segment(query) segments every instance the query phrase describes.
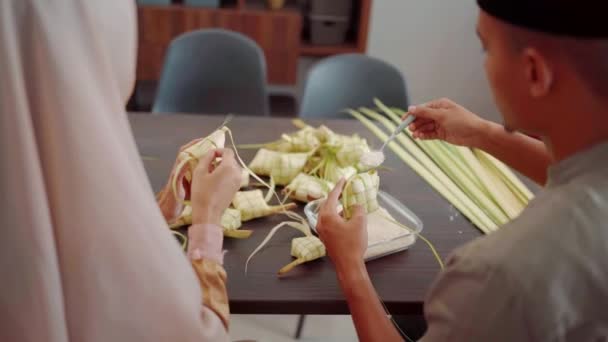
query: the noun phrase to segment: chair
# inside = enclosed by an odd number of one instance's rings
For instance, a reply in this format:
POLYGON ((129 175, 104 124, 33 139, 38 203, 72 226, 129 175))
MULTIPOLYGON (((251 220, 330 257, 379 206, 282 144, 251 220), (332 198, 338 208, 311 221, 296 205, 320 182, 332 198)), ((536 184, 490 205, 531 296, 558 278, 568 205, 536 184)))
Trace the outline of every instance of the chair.
POLYGON ((218 29, 192 31, 182 35, 173 40, 168 50, 164 65, 156 98, 153 107, 154 113, 187 113, 260 115, 267 116, 269 111, 268 96, 266 86, 266 66, 263 52, 254 41, 239 33, 218 29))
POLYGON ((299 116, 307 118, 350 118, 348 114, 341 113, 345 108, 370 107, 375 107, 373 100, 377 97, 387 105, 402 108, 407 108, 408 102, 406 83, 404 78, 398 69, 391 65, 378 59, 359 54, 347 54, 333 57, 323 60, 312 69, 307 80, 299 116))

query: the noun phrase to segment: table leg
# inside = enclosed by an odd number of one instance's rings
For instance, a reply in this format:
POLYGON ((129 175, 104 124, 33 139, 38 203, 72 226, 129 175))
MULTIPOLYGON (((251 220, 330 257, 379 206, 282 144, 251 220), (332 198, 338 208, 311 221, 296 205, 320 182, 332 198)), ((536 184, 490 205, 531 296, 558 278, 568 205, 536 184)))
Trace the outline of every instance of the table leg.
POLYGON ((306 316, 304 315, 300 315, 298 321, 297 329, 296 330, 295 339, 300 339, 302 331, 305 321, 306 316))

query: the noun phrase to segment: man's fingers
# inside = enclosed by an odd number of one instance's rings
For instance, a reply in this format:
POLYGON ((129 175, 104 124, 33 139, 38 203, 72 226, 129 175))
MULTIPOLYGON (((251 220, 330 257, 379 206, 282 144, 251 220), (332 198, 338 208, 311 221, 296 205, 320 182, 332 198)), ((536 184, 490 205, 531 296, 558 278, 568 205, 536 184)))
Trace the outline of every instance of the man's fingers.
POLYGON ((356 205, 351 208, 352 212, 351 221, 356 221, 365 220, 367 215, 366 211, 364 207, 360 205, 356 205))
POLYGON ((420 118, 416 120, 409 126, 411 131, 413 132, 417 130, 421 127, 426 125, 430 123, 434 123, 435 121, 431 119, 420 118))
POLYGON ((453 105, 453 102, 447 98, 440 98, 442 99, 438 99, 430 101, 422 105, 423 106, 434 109, 438 109, 447 108, 453 105))
POLYGON ((439 121, 444 114, 444 109, 449 108, 454 104, 448 99, 444 98, 442 99, 434 100, 426 103, 414 106, 410 106, 408 109, 408 113, 415 115, 419 119, 430 119, 435 121, 439 121))
POLYGON ((411 106, 408 110, 409 113, 416 116, 418 120, 423 119, 434 120, 438 120, 442 114, 441 110, 439 109, 432 108, 426 105, 420 105, 416 106, 411 106))
POLYGON ((413 134, 414 138, 422 140, 435 140, 439 139, 439 136, 436 131, 432 131, 430 132, 416 132, 413 134))
POLYGON ((326 204, 334 208, 337 207, 339 198, 343 190, 346 181, 342 178, 336 185, 334 189, 329 193, 328 198, 326 202, 326 204))
POLYGON ((427 133, 431 133, 437 130, 437 126, 435 122, 433 121, 428 123, 427 123, 418 127, 414 132, 427 133))
POLYGON ((346 181, 342 178, 337 184, 333 190, 329 193, 328 197, 321 207, 319 211, 320 215, 337 215, 338 200, 343 190, 346 181))

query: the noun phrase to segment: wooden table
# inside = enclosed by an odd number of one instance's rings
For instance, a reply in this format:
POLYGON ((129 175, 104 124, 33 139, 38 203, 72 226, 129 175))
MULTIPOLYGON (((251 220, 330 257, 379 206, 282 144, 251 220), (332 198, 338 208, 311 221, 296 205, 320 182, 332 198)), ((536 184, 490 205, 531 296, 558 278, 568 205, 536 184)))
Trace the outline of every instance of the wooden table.
MULTIPOLYGON (((225 240, 226 255, 225 266, 229 276, 228 288, 231 312, 241 314, 348 314, 348 308, 337 282, 332 263, 327 258, 298 267, 287 276, 282 278, 277 277, 276 272, 292 260, 290 256, 290 242, 292 238, 300 236, 295 230, 282 230, 250 264, 248 274, 244 274, 244 265, 247 257, 267 234, 270 228, 286 219, 282 215, 246 223, 244 228, 254 230, 252 237, 246 240, 225 240)), ((423 234, 434 243, 440 255, 444 258, 454 249, 481 235, 470 223, 397 157, 389 152, 386 165, 392 170, 381 172, 381 189, 393 195, 419 216, 424 223, 423 234)), ((158 191, 166 181, 179 147, 192 139, 208 135, 223 122, 224 116, 186 116, 178 115, 154 116, 147 114, 131 114, 129 118, 140 152, 145 157, 145 166, 154 190, 158 191)), ((393 315, 421 314, 426 293, 439 270, 438 265, 427 245, 420 241, 408 251, 367 263, 370 275, 379 294, 393 315)), ((234 133, 237 144, 262 143, 278 139, 281 133, 295 131, 294 127, 289 119, 243 117, 236 117, 228 124, 234 133)), ((336 132, 346 134, 358 133, 373 146, 379 146, 381 142, 357 121, 341 120, 323 122, 336 132)), ((241 154, 246 162, 250 161, 256 151, 242 150, 241 154)), ((313 121, 314 126, 322 123, 313 121)))

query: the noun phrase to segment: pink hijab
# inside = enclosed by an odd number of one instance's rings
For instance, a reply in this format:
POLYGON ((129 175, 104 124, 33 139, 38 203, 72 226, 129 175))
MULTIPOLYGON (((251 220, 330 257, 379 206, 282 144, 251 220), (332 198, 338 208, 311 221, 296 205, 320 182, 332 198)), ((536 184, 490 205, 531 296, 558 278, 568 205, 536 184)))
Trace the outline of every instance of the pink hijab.
POLYGON ((133 0, 59 0, 0 0, 0 188, 2 199, 0 207, 0 341, 198 341, 220 341, 229 339, 221 322, 210 310, 201 307, 201 294, 197 279, 188 261, 169 232, 156 203, 138 154, 124 109, 124 104, 133 86, 136 55, 136 20, 133 0))

